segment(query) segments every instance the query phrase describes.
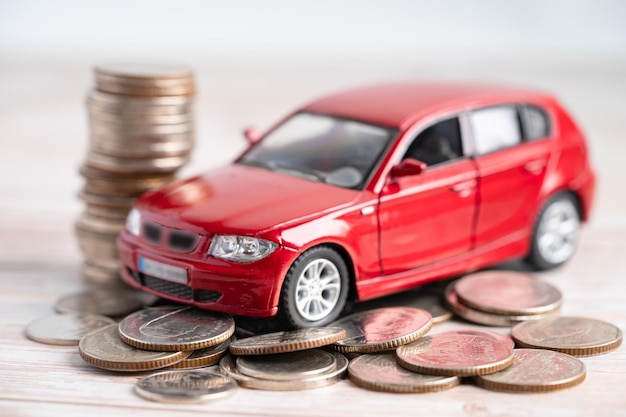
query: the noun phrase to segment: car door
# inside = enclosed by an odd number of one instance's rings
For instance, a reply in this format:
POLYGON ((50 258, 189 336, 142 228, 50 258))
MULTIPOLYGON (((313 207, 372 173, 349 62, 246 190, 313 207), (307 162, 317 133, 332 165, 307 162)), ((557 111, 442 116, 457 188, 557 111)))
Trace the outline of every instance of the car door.
POLYGON ((470 250, 472 242, 472 230, 477 201, 477 172, 473 161, 465 157, 462 148, 458 117, 454 117, 434 124, 417 135, 402 158, 418 159, 427 164, 426 170, 420 174, 395 178, 384 187, 380 195, 379 210, 381 267, 385 275, 411 270, 464 253, 470 250))
MULTIPOLYGON (((535 118, 534 133, 530 131, 528 122, 524 123, 520 111, 526 111, 526 107, 511 105, 485 108, 469 112, 468 116, 475 148, 475 158, 479 174, 479 196, 480 202, 475 233, 476 247, 492 244, 501 245, 523 237, 534 220, 537 201, 544 179, 551 148, 551 140, 547 138, 548 132, 547 117, 543 127, 537 128, 537 122, 535 118)), ((534 115, 539 118, 540 113, 534 115)))

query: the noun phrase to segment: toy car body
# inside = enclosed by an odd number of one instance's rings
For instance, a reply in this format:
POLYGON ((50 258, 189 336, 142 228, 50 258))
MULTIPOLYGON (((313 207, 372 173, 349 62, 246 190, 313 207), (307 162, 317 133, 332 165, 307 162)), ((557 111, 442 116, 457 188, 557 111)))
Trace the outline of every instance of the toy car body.
POLYGON ((172 300, 238 315, 263 317, 281 314, 294 328, 324 325, 337 318, 348 300, 367 300, 511 259, 524 257, 540 270, 564 264, 574 253, 580 224, 590 216, 595 176, 589 162, 585 139, 573 120, 553 97, 543 93, 497 86, 469 84, 389 84, 345 91, 316 100, 292 113, 262 137, 249 134, 250 147, 231 164, 196 177, 175 182, 139 197, 118 240, 123 278, 130 285, 172 300))

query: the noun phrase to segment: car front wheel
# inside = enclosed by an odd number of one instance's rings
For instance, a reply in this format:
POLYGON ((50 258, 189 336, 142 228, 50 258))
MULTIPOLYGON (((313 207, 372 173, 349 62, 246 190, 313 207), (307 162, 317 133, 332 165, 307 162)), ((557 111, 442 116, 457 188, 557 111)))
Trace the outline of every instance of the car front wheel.
POLYGON ((541 211, 534 227, 532 241, 531 251, 527 259, 536 268, 542 270, 553 268, 562 264, 570 259, 575 251, 578 240, 581 221, 577 203, 574 197, 568 193, 559 193, 550 198, 541 211))
POLYGON ((296 328, 301 328, 323 326, 337 319, 345 306, 348 292, 348 271, 345 262, 339 254, 331 248, 322 246, 310 249, 297 258, 287 273, 282 291, 280 309, 289 326, 296 328))

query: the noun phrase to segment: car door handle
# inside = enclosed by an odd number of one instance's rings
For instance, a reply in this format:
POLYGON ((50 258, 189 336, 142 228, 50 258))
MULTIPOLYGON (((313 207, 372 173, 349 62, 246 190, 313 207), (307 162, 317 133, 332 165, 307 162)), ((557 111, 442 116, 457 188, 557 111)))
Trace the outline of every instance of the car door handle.
POLYGON ((451 191, 456 193, 463 198, 469 196, 474 188, 475 188, 477 183, 475 179, 465 181, 454 184, 451 188, 451 191))
POLYGON ((544 160, 533 160, 528 162, 523 166, 525 171, 534 175, 537 175, 541 173, 546 165, 546 161, 544 160))

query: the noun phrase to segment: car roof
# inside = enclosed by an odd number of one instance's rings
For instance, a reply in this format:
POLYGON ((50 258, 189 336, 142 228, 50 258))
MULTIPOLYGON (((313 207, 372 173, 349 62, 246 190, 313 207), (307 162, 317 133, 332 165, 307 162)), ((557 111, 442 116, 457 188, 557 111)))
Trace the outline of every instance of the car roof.
POLYGON ((391 83, 346 90, 320 98, 305 106, 300 110, 337 116, 400 129, 405 129, 419 118, 443 111, 457 111, 463 108, 501 103, 534 102, 544 102, 551 98, 547 94, 529 90, 490 84, 468 83, 391 83))

